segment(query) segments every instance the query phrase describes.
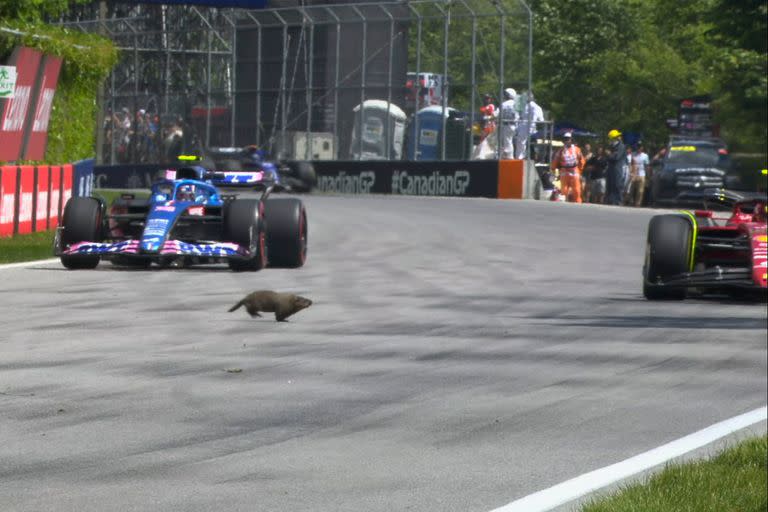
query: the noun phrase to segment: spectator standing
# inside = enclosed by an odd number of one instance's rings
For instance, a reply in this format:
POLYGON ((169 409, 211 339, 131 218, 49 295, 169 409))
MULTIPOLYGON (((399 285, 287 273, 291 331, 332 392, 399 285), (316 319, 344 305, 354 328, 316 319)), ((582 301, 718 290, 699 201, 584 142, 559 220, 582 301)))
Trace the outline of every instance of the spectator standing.
POLYGON ((588 186, 590 187, 589 196, 589 202, 599 204, 604 202, 606 190, 606 172, 607 162, 605 156, 605 150, 602 146, 598 146, 597 150, 591 158, 586 161, 585 168, 585 174, 588 174, 588 186))
POLYGON ((630 146, 625 146, 625 161, 623 162, 622 173, 622 192, 621 203, 625 204, 626 199, 629 194, 630 180, 630 171, 632 160, 632 150, 630 146))
POLYGON ((482 129, 482 137, 483 139, 495 130, 496 126, 496 120, 499 114, 498 110, 495 105, 493 96, 490 94, 485 94, 483 97, 483 105, 480 109, 482 129))
POLYGON ((581 176, 585 162, 581 149, 573 143, 571 132, 565 132, 563 140, 564 146, 558 150, 551 164, 551 169, 559 172, 562 193, 566 200, 570 202, 582 203, 581 186, 581 176))
POLYGON ((654 169, 661 167, 665 158, 667 154, 667 147, 663 146, 659 151, 655 153, 651 161, 646 173, 646 183, 649 183, 653 177, 653 173, 654 169))
POLYGON ((183 141, 184 133, 179 123, 172 123, 168 128, 163 142, 163 146, 165 159, 165 162, 172 163, 178 161, 178 156, 182 153, 183 147, 183 141))
POLYGON ((622 199, 623 185, 622 181, 623 167, 626 160, 626 150, 621 138, 621 133, 618 129, 613 129, 608 133, 609 141, 609 146, 606 150, 606 159, 607 163, 606 174, 606 204, 613 205, 620 205, 622 199))
POLYGON ((543 109, 535 102, 533 91, 528 91, 527 96, 527 101, 523 109, 520 123, 518 127, 515 144, 515 158, 520 159, 526 159, 530 157, 528 150, 530 137, 537 132, 538 128, 537 123, 544 121, 543 109))
MULTIPOLYGON (((581 179, 582 194, 583 202, 589 202, 590 192, 589 180, 590 178, 589 174, 586 170, 586 163, 585 164, 585 170, 582 172, 581 179)), ((585 162, 586 162, 593 158, 594 154, 591 147, 591 143, 585 143, 584 145, 583 154, 585 162)))
POLYGON ((650 163, 648 155, 644 151, 642 143, 636 144, 632 153, 632 162, 630 174, 630 182, 629 193, 624 204, 633 205, 637 207, 642 205, 644 194, 646 176, 646 172, 650 163))
POLYGON ((517 98, 517 92, 512 88, 508 88, 504 90, 505 101, 501 104, 500 115, 501 128, 500 132, 502 141, 502 151, 501 158, 506 159, 514 158, 514 141, 517 125, 520 115, 516 108, 517 98))

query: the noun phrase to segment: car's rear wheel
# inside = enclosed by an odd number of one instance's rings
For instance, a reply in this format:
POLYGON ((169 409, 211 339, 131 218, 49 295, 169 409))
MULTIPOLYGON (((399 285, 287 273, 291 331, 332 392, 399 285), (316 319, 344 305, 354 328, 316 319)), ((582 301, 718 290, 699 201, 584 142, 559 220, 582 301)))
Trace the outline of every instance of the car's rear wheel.
POLYGON ((261 201, 254 199, 237 199, 228 204, 224 217, 225 240, 236 243, 241 246, 249 249, 252 256, 248 259, 230 259, 228 263, 231 269, 237 271, 257 271, 262 269, 266 266, 267 258, 267 252, 264 207, 261 201))
POLYGON ((287 175, 282 176, 284 182, 290 185, 291 189, 296 192, 309 192, 317 185, 317 175, 313 165, 309 162, 303 161, 294 161, 286 164, 288 172, 287 175))
MULTIPOLYGON (((80 242, 100 242, 102 238, 102 212, 101 205, 98 200, 90 197, 72 197, 67 201, 62 218, 62 227, 61 242, 63 247, 80 242)), ((97 267, 101 258, 97 255, 62 255, 60 259, 63 266, 69 269, 91 269, 97 267)))
POLYGON ((686 296, 686 289, 682 287, 670 287, 658 283, 663 283, 669 278, 689 271, 690 259, 693 242, 693 228, 690 220, 680 215, 656 215, 649 222, 643 280, 643 295, 650 300, 683 300, 686 296))
POLYGON ((300 199, 290 198, 280 198, 266 200, 265 216, 267 223, 267 243, 270 267, 295 268, 303 266, 306 260, 308 244, 308 229, 306 209, 300 199))

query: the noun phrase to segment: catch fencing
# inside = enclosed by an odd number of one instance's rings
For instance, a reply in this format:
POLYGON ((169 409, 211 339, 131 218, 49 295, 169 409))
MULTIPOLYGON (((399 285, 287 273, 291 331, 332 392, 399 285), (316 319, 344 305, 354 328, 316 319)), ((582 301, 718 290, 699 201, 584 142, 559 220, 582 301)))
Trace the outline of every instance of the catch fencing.
POLYGON ((97 151, 97 163, 173 162, 177 154, 202 151, 206 147, 257 144, 274 157, 309 160, 466 160, 482 136, 480 108, 483 94, 491 94, 498 106, 508 86, 522 93, 531 89, 532 14, 524 0, 416 0, 403 2, 364 2, 330 5, 320 4, 255 10, 109 2, 77 8, 62 24, 79 30, 102 33, 112 39, 120 51, 120 60, 101 93, 102 118, 97 151))

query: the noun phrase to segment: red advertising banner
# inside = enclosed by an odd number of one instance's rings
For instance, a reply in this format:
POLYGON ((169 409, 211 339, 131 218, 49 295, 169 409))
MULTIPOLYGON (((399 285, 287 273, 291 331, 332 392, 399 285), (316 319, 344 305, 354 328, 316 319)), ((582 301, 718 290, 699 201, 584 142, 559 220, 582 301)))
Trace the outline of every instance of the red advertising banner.
POLYGON ((0 169, 0 236, 12 236, 14 233, 15 207, 15 202, 17 179, 17 166, 2 166, 0 169))
POLYGON ((37 78, 37 73, 42 56, 41 52, 25 47, 16 47, 7 65, 16 66, 17 78, 12 98, 0 100, 0 157, 0 161, 14 161, 20 158, 26 125, 27 116, 32 97, 33 91, 37 78))
POLYGON ((34 110, 29 111, 27 136, 23 153, 23 160, 41 160, 45 158, 45 152, 48 134, 48 126, 55 92, 62 62, 61 58, 45 55, 42 60, 37 99, 34 110))
POLYGON ((38 232, 47 230, 49 206, 50 172, 49 166, 39 166, 36 168, 37 176, 35 202, 34 231, 38 232))
POLYGON ((18 219, 18 234, 32 233, 32 222, 35 190, 34 185, 34 176, 35 170, 33 166, 19 166, 21 173, 18 219))
POLYGON ((58 166, 50 166, 50 183, 49 220, 49 229, 54 229, 59 225, 61 212, 60 208, 61 188, 61 168, 58 166))
POLYGON ((61 210, 63 214, 63 209, 67 202, 69 198, 71 198, 73 194, 74 174, 73 168, 72 164, 66 164, 61 166, 62 170, 62 183, 61 210))

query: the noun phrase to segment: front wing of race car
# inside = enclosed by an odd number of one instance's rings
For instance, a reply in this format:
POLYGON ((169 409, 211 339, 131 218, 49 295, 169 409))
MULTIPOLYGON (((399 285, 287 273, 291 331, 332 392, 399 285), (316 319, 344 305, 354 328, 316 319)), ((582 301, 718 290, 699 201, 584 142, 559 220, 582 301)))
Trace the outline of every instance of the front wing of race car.
POLYGON ((662 282, 654 283, 655 286, 667 288, 706 288, 710 289, 719 288, 729 288, 750 289, 755 290, 766 289, 766 273, 761 274, 760 279, 755 279, 753 270, 747 267, 741 268, 716 267, 700 271, 688 272, 669 277, 662 282))
POLYGON ((62 247, 60 233, 57 232, 55 244, 55 256, 92 256, 96 255, 108 258, 116 255, 141 258, 159 259, 176 256, 187 256, 211 258, 218 260, 231 259, 239 259, 246 260, 253 257, 252 252, 247 248, 234 243, 220 242, 186 242, 178 240, 166 240, 158 250, 150 252, 142 250, 141 245, 143 240, 123 240, 115 242, 79 242, 66 247, 62 247))

